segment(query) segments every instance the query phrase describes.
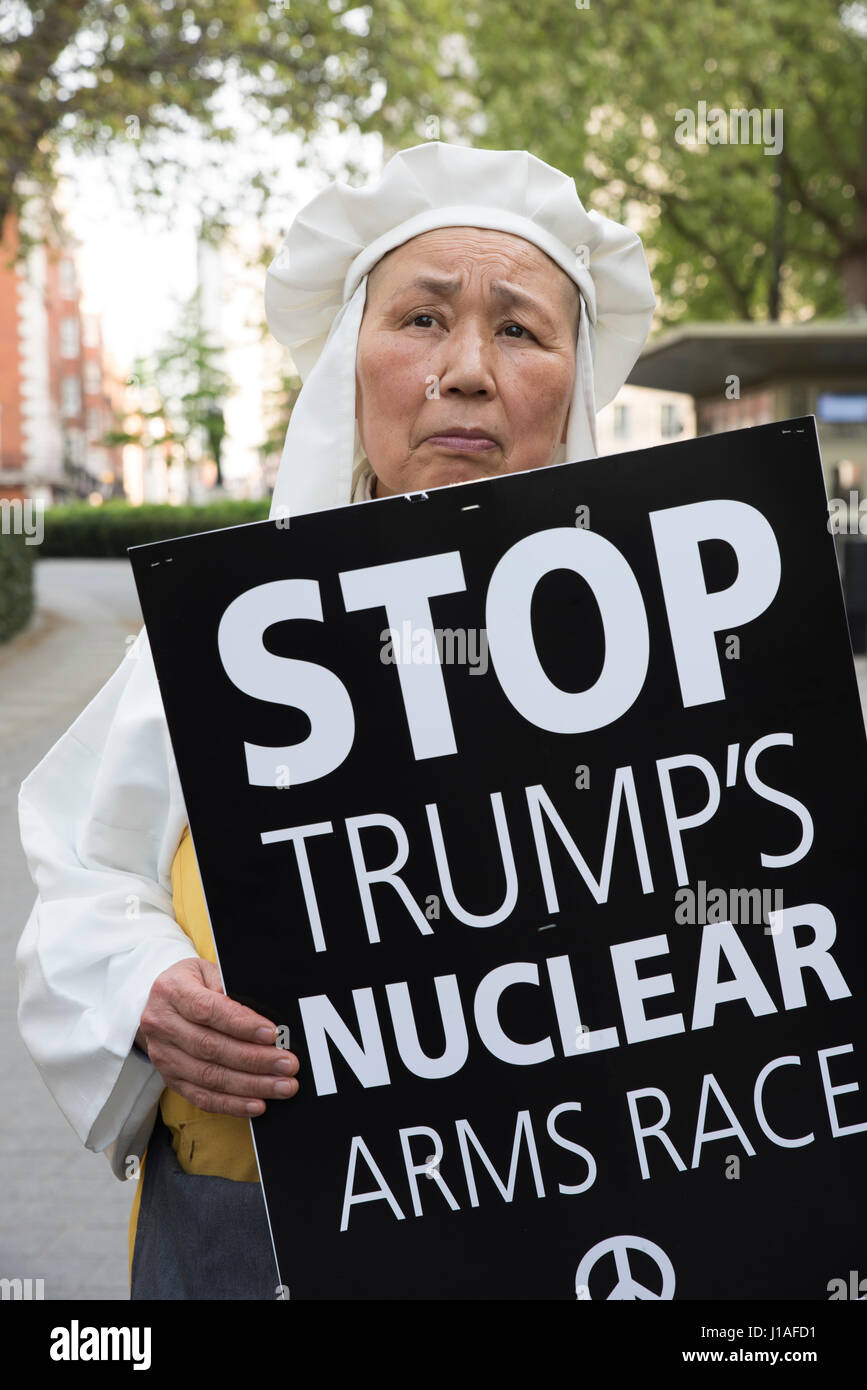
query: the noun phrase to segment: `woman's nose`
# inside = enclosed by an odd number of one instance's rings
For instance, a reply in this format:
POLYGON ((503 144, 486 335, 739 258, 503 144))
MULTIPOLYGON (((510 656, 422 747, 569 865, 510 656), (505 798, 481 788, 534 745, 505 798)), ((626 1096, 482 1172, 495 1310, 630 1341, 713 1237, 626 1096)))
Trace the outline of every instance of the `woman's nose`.
POLYGON ((493 394, 496 388, 491 356, 492 348, 483 328, 475 322, 467 321, 452 328, 441 344, 439 358, 439 384, 440 394, 453 389, 467 394, 475 394, 481 391, 493 394))

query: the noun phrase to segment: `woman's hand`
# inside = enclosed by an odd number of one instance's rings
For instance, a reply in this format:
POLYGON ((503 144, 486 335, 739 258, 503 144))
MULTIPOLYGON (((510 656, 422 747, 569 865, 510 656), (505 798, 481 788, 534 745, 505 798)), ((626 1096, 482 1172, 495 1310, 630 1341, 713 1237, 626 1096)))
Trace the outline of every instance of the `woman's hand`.
POLYGON ((297 1093, 298 1058, 292 1053, 276 1046, 277 1026, 254 1011, 225 997, 217 965, 202 958, 189 958, 165 970, 153 983, 135 1041, 146 1052, 167 1086, 204 1111, 246 1117, 262 1114, 265 1100, 289 1097, 297 1093))

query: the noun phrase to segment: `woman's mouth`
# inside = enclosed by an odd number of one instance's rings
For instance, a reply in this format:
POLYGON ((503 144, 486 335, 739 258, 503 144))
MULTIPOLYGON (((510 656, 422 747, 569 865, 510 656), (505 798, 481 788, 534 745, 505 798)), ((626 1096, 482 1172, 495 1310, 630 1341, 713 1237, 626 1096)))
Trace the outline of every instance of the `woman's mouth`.
POLYGON ((492 449, 497 446, 494 440, 486 437, 473 437, 458 435, 435 435, 428 438, 427 442, 440 448, 462 452, 477 452, 492 449))

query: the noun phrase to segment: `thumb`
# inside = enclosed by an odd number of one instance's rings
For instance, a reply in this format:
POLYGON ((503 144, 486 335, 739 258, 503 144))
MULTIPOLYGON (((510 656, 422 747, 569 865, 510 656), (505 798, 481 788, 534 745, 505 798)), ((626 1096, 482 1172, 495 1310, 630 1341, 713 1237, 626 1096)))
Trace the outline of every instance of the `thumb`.
POLYGON ((199 963, 202 979, 205 987, 224 994, 225 992, 222 982, 219 969, 215 963, 201 957, 199 963))

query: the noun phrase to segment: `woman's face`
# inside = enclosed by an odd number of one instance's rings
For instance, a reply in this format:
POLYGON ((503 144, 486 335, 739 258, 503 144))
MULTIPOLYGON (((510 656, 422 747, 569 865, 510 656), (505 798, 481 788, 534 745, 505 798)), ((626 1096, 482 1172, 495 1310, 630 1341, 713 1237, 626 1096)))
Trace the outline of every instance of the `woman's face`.
POLYGON ((564 442, 575 377, 579 296, 576 284, 538 247, 517 235, 471 227, 446 227, 421 234, 388 253, 370 271, 356 358, 356 416, 364 449, 378 479, 377 497, 526 470, 552 463, 559 443, 564 442), (490 437, 484 447, 472 447, 448 434, 455 429, 483 431, 490 437))

